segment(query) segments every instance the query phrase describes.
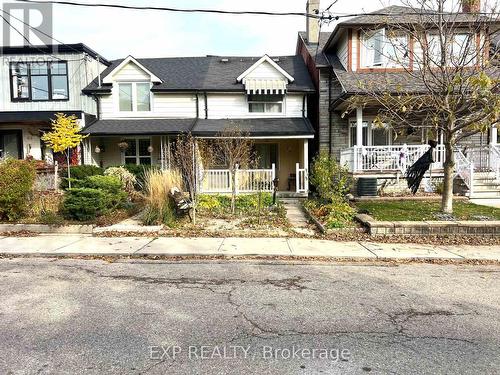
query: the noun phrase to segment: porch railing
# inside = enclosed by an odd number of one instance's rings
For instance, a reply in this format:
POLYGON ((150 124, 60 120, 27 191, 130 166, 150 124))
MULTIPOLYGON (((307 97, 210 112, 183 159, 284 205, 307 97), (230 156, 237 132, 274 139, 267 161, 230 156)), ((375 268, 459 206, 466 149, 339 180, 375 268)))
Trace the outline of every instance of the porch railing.
MULTIPOLYGON (((379 172, 389 171, 396 172, 398 171, 404 173, 408 167, 418 160, 430 147, 427 145, 397 145, 391 146, 387 145, 385 146, 355 146, 341 152, 341 164, 346 166, 351 172, 364 172, 368 171, 379 172)), ((441 168, 444 161, 444 148, 441 144, 436 147, 434 168, 441 168)))
POLYGON ((474 176, 474 161, 470 160, 457 148, 454 153, 455 159, 455 173, 462 178, 463 181, 469 190, 469 194, 473 194, 474 176))
MULTIPOLYGON (((275 178, 275 166, 273 163, 271 169, 238 169, 235 178, 236 192, 241 193, 258 192, 256 191, 272 192, 274 188, 273 181, 275 178)), ((230 169, 210 169, 208 170, 203 170, 201 181, 199 188, 200 192, 205 193, 228 193, 232 192, 233 183, 230 169)))
POLYGON ((300 164, 296 162, 296 192, 299 193, 304 193, 308 192, 309 187, 308 174, 307 168, 300 168, 300 164))
POLYGON ((493 172, 495 172, 495 176, 497 180, 500 179, 500 148, 497 144, 494 144, 490 145, 490 165, 493 172))

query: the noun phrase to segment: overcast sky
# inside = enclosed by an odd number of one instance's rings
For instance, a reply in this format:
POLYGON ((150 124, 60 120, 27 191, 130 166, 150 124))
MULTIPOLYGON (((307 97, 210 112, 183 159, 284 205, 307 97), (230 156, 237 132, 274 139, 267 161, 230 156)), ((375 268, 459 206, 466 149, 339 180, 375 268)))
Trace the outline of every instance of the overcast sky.
MULTIPOLYGON (((172 13, 168 12, 125 10, 105 8, 90 8, 61 5, 54 5, 54 34, 57 39, 65 43, 74 43, 83 42, 109 59, 113 59, 131 55, 139 57, 196 56, 211 54, 220 55, 281 55, 294 54, 297 32, 305 29, 305 18, 296 16, 282 17, 172 13)), ((119 3, 123 4, 177 7, 188 8, 205 8, 231 10, 247 10, 304 12, 306 0, 97 0, 78 0, 82 2, 119 3)), ((369 12, 387 5, 400 4, 399 0, 340 0, 330 9, 337 13, 369 12)), ((321 0, 321 9, 325 8, 334 0, 321 0)), ((13 1, 0 0, 0 4, 13 1)), ((334 28, 332 23, 326 30, 334 28)))

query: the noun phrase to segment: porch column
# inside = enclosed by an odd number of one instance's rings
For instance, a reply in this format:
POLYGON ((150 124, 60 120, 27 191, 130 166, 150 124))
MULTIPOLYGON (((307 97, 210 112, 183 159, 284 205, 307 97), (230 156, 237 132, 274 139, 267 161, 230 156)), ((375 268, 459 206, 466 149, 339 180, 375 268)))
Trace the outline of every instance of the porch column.
POLYGON ((490 141, 491 145, 495 145, 497 144, 498 134, 498 129, 496 125, 493 125, 491 129, 491 137, 490 141))
POLYGON ((304 188, 307 193, 308 191, 309 186, 308 177, 308 162, 309 164, 308 155, 308 139, 304 139, 303 146, 303 158, 304 178, 304 188))
POLYGON ((357 107, 356 110, 356 121, 357 119, 356 126, 356 146, 361 147, 363 144, 363 111, 362 107, 357 107))

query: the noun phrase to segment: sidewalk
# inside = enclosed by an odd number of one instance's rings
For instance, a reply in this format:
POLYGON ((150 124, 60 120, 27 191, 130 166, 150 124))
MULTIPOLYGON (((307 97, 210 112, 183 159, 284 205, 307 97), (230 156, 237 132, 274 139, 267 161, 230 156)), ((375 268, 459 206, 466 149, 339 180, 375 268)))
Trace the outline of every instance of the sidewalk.
POLYGON ((237 256, 322 257, 356 259, 416 259, 481 260, 500 261, 500 246, 442 246, 410 244, 391 244, 371 242, 341 242, 312 239, 284 238, 184 238, 162 237, 158 238, 138 237, 95 237, 83 235, 41 235, 34 237, 0 237, 0 254, 8 255, 55 256, 140 256, 150 255, 163 256, 237 256))

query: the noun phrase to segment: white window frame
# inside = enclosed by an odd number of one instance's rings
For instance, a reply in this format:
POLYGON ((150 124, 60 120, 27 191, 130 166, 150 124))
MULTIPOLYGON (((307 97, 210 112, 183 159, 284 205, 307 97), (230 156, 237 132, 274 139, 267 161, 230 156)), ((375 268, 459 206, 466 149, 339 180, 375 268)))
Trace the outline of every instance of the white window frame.
MULTIPOLYGON (((363 127, 367 129, 367 146, 373 146, 373 131, 376 127, 373 124, 373 118, 371 119, 363 119, 363 127)), ((349 120, 349 129, 348 133, 349 147, 353 147, 357 145, 351 142, 353 134, 356 134, 357 128, 357 122, 356 118, 351 117, 349 120)), ((393 144, 392 139, 392 131, 389 127, 386 130, 386 143, 385 145, 389 146, 393 144)))
MULTIPOLYGON (((139 140, 145 139, 149 140, 150 146, 152 146, 152 137, 124 137, 125 140, 134 140, 136 144, 135 143, 136 149, 135 159, 136 161, 135 165, 143 165, 141 164, 140 163, 140 159, 143 158, 149 158, 150 160, 150 164, 148 165, 153 165, 153 158, 152 153, 147 153, 150 155, 140 155, 139 146, 139 140)), ((121 161, 122 165, 125 165, 126 159, 131 159, 135 157, 133 156, 127 156, 125 155, 126 151, 122 151, 121 154, 121 161)))
POLYGON ((140 114, 149 113, 153 111, 153 94, 151 91, 152 83, 149 81, 119 81, 115 83, 117 85, 116 92, 116 111, 118 114, 126 116, 128 114, 140 114), (137 84, 149 84, 150 89, 149 93, 150 97, 150 109, 147 111, 137 111, 137 84), (120 84, 132 84, 132 111, 120 111, 120 84))
POLYGON ((396 38, 405 38, 408 51, 408 56, 406 60, 400 62, 389 59, 385 51, 386 45, 393 46, 390 40, 391 38, 387 36, 387 28, 380 28, 382 29, 370 30, 362 30, 360 34, 360 47, 361 51, 360 56, 361 60, 359 64, 361 68, 383 68, 408 67, 410 62, 410 54, 412 53, 410 47, 410 41, 408 35, 402 35, 394 37, 396 38), (380 61, 379 63, 367 64, 368 54, 370 49, 367 42, 369 35, 373 36, 378 33, 381 33, 381 42, 380 61))
POLYGON ((250 96, 251 95, 246 95, 246 101, 247 111, 249 115, 258 116, 277 116, 284 115, 286 112, 285 105, 286 99, 286 95, 284 94, 251 94, 254 95, 282 95, 282 100, 280 101, 267 102, 265 101, 259 101, 249 100, 250 96), (250 111, 250 104, 252 104, 253 103, 263 103, 264 105, 264 112, 254 112, 250 111), (266 108, 266 104, 281 104, 281 111, 279 112, 267 112, 266 108))

